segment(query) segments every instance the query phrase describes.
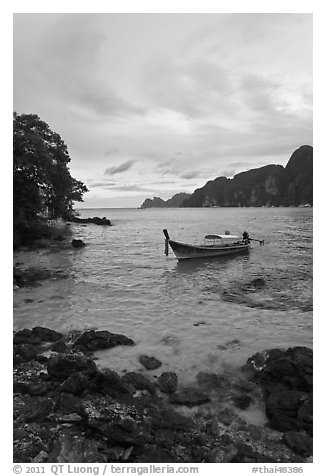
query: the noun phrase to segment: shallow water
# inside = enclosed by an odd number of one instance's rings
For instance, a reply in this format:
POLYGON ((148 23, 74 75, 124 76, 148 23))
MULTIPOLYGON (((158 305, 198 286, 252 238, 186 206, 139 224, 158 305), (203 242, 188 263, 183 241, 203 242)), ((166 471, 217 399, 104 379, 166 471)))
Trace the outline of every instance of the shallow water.
POLYGON ((87 246, 81 250, 69 248, 55 252, 46 250, 14 253, 14 263, 22 263, 22 267, 37 266, 64 272, 66 278, 43 280, 41 286, 14 290, 14 328, 18 329, 40 325, 61 331, 96 328, 124 334, 133 339, 137 345, 130 347, 120 347, 96 353, 100 364, 119 371, 140 369, 139 354, 153 355, 164 363, 158 371, 175 370, 183 381, 190 382, 199 371, 230 371, 244 364, 247 358, 256 352, 268 348, 301 345, 312 346, 312 209, 295 208, 201 208, 197 209, 114 209, 80 210, 81 217, 103 216, 112 219, 113 227, 71 225, 73 236, 86 242, 87 246), (230 230, 232 234, 241 234, 245 228, 253 238, 265 239, 265 247, 253 242, 249 255, 183 262, 179 263, 171 252, 167 258, 164 254, 163 228, 167 228, 173 240, 202 243, 204 235, 230 230), (260 288, 249 285, 255 278, 263 278, 266 284, 260 288))

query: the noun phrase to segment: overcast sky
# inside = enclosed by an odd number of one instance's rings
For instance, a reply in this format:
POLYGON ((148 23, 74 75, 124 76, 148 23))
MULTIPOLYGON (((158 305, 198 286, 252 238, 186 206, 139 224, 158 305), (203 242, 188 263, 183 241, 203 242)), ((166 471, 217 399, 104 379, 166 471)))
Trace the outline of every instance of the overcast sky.
POLYGON ((209 180, 221 175, 232 177, 235 173, 273 163, 285 165, 293 151, 302 144, 312 144, 312 14, 249 14, 173 14, 14 14, 14 111, 37 114, 66 142, 71 159, 71 175, 87 184, 90 192, 85 195, 84 207, 139 207, 146 197, 160 196, 165 199, 180 191, 191 193, 209 180))

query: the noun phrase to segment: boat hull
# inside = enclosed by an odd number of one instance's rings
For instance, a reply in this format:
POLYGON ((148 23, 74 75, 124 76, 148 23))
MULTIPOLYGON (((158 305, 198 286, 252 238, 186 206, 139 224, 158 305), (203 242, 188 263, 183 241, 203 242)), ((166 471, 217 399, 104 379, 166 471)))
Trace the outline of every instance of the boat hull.
POLYGON ((246 253, 249 251, 250 245, 245 243, 233 244, 222 245, 198 246, 177 242, 172 240, 167 240, 170 246, 178 259, 179 260, 191 259, 198 258, 204 258, 224 256, 237 254, 242 253, 246 253))

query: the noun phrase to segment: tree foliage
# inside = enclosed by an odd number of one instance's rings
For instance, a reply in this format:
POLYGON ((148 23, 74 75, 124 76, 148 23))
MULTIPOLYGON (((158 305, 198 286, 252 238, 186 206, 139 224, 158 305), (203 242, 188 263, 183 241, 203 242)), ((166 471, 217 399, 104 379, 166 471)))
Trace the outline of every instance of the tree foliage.
POLYGON ((48 125, 35 114, 20 114, 14 113, 13 124, 13 180, 14 218, 26 221, 35 219, 43 213, 47 214, 49 218, 69 218, 73 211, 73 201, 83 201, 83 194, 88 191, 85 185, 71 176, 68 165, 71 160, 66 145, 58 133, 52 131, 48 125))

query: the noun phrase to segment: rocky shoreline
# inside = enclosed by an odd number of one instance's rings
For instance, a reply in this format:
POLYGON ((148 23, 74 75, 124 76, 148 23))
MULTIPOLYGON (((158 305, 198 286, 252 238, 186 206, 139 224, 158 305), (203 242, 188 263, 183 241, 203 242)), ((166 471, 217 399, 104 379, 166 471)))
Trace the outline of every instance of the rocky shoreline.
POLYGON ((296 347, 285 350, 275 349, 256 354, 249 359, 236 377, 231 378, 213 373, 200 372, 192 386, 183 387, 179 384, 178 375, 173 372, 160 372, 160 362, 152 356, 140 355, 139 360, 144 369, 140 372, 126 372, 120 375, 112 369, 99 369, 92 352, 121 345, 136 345, 130 337, 105 331, 87 331, 65 335, 47 328, 35 327, 16 332, 13 339, 14 353, 14 417, 14 462, 55 463, 93 463, 108 462, 153 463, 176 462, 183 463, 264 462, 303 463, 312 461, 312 350, 305 347, 296 347), (248 422, 236 411, 246 409, 257 402, 265 405, 269 425, 259 426, 248 422), (147 369, 156 369, 157 375, 153 376, 147 369))
POLYGON ((46 248, 51 250, 62 249, 72 246, 78 248, 83 246, 78 246, 78 243, 83 241, 74 239, 68 244, 68 238, 72 236, 71 225, 76 224, 85 227, 90 224, 107 227, 113 226, 111 220, 105 217, 99 217, 81 218, 76 216, 72 216, 68 219, 58 219, 54 220, 48 219, 44 219, 38 223, 34 224, 34 229, 31 224, 26 224, 24 230, 19 233, 16 230, 14 238, 14 250, 37 250, 42 248, 46 248))

